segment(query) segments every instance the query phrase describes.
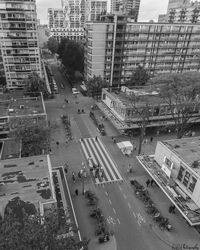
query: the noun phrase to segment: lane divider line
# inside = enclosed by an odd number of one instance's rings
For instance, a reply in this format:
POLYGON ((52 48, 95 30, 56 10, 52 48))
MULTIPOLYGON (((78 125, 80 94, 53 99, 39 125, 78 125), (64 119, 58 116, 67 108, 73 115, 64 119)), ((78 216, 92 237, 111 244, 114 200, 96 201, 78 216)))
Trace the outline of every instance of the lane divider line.
POLYGON ((120 224, 120 220, 117 218, 118 223, 120 224))
POLYGON ((128 205, 129 209, 131 209, 131 206, 129 202, 128 205))
POLYGON ((112 202, 109 198, 109 203, 112 204, 112 202))
POLYGON ((113 211, 115 215, 116 213, 116 211, 113 207, 113 211))
POLYGON ((127 197, 124 193, 123 196, 125 200, 127 197))

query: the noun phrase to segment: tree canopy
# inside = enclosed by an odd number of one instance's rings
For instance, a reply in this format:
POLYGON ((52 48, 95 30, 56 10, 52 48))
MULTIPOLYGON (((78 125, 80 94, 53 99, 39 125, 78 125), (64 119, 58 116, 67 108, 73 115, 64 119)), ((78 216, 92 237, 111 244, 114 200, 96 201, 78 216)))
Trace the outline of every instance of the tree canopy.
POLYGON ((55 37, 50 37, 47 42, 47 46, 50 51, 54 54, 58 52, 58 48, 59 44, 57 40, 58 39, 53 38, 55 37))
POLYGON ((9 203, 6 207, 4 217, 0 217, 0 249, 30 250, 79 250, 83 246, 87 246, 87 241, 80 242, 74 237, 69 234, 72 225, 66 222, 60 226, 58 214, 59 210, 60 209, 48 211, 48 215, 42 216, 34 209, 30 212, 30 206, 35 206, 27 202, 21 201, 19 197, 17 197, 9 203), (18 212, 16 214, 16 208, 18 212))
POLYGON ((140 65, 139 64, 133 73, 131 78, 126 84, 130 86, 144 86, 146 84, 150 77, 147 71, 143 66, 140 65))
POLYGON ((36 72, 32 72, 28 77, 29 78, 25 79, 25 92, 29 92, 33 94, 29 94, 33 96, 34 96, 34 93, 42 92, 42 93, 45 99, 46 98, 48 97, 48 93, 46 85, 44 81, 45 80, 42 80, 36 72))
POLYGON ((63 39, 60 44, 58 50, 59 57, 60 57, 64 66, 66 67, 70 74, 74 75, 75 71, 83 72, 84 64, 84 50, 82 45, 78 42, 73 41, 71 40, 63 39))
POLYGON ((189 124, 193 121, 197 120, 200 116, 199 112, 200 106, 200 72, 187 72, 185 73, 178 73, 161 75, 154 78, 150 81, 150 83, 159 87, 160 91, 160 96, 169 107, 171 115, 175 125, 175 129, 177 132, 177 138, 181 138, 188 129, 189 124))
POLYGON ((108 85, 104 79, 100 76, 93 76, 93 78, 89 79, 86 84, 88 92, 88 95, 93 97, 97 97, 97 96, 101 95, 102 88, 108 87, 108 85))

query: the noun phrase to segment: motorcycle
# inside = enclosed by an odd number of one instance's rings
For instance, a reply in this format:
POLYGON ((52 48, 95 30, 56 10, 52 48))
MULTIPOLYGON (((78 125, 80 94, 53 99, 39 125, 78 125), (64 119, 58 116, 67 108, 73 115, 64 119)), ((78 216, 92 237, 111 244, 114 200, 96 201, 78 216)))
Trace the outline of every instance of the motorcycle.
POLYGON ((171 231, 172 230, 172 226, 169 222, 168 218, 164 218, 160 221, 159 226, 161 230, 166 230, 171 231))

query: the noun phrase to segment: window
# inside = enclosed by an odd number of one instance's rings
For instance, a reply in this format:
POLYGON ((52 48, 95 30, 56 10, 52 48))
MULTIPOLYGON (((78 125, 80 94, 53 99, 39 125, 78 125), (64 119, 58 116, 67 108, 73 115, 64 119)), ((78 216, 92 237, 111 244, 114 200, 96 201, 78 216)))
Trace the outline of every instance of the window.
POLYGON ((190 173, 186 171, 183 181, 183 185, 186 187, 187 187, 190 177, 190 173))
POLYGON ((170 167, 171 169, 172 163, 166 156, 164 159, 164 162, 169 169, 170 167))
POLYGON ((193 192, 197 181, 194 177, 192 177, 190 182, 189 185, 188 189, 192 192, 193 192))
POLYGON ((177 178, 181 183, 183 177, 183 173, 185 170, 181 165, 180 168, 177 178))

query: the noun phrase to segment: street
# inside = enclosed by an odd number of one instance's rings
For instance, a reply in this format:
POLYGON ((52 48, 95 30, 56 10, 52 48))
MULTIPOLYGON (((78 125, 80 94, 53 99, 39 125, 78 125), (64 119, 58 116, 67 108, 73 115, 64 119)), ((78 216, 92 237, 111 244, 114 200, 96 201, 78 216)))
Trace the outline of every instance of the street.
MULTIPOLYGON (((94 104, 94 99, 80 95, 76 99, 72 93, 70 87, 66 86, 66 81, 61 74, 57 66, 51 65, 55 80, 59 86, 64 85, 65 89, 60 88, 60 92, 55 99, 46 101, 46 110, 52 131, 51 140, 51 146, 52 152, 51 156, 52 166, 56 167, 63 165, 67 162, 70 165, 68 177, 70 191, 74 193, 75 185, 81 188, 81 183, 77 184, 73 184, 71 180, 71 171, 78 172, 81 168, 81 164, 83 161, 88 169, 87 162, 88 157, 92 157, 94 161, 102 166, 104 173, 104 177, 102 181, 97 178, 93 178, 86 181, 86 187, 94 190, 100 201, 100 205, 115 236, 118 250, 163 250, 172 249, 172 243, 180 244, 181 242, 177 232, 161 232, 154 223, 150 217, 145 211, 145 206, 136 198, 132 188, 126 175, 128 163, 130 159, 122 159, 122 154, 113 143, 110 134, 104 137, 102 137, 93 123, 89 116, 90 107, 94 104), (66 145, 65 138, 64 129, 61 122, 60 116, 64 114, 70 117, 73 139, 74 140, 66 145), (78 115, 77 110, 83 108, 86 112, 78 115), (65 98, 70 101, 68 105, 64 101, 65 98), (56 141, 59 141, 59 146, 56 145, 56 141), (84 139, 81 144, 80 138, 84 139), (98 139, 95 139, 97 135, 98 139)), ((183 237, 183 243, 189 242, 194 243, 199 243, 199 237, 191 228, 184 226, 181 233, 183 237)), ((81 234, 88 236, 84 227, 81 223, 86 219, 81 218, 80 207, 76 206, 77 201, 75 201, 75 210, 77 213, 81 234)), ((132 161, 136 170, 134 177, 142 178, 146 178, 146 173, 139 168, 135 158, 130 160, 132 161)), ((151 191, 157 191, 155 187, 151 191)), ((175 226, 172 221, 173 227, 175 226)))

